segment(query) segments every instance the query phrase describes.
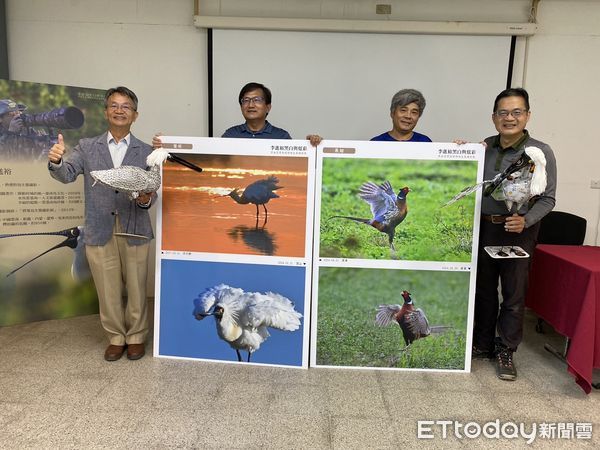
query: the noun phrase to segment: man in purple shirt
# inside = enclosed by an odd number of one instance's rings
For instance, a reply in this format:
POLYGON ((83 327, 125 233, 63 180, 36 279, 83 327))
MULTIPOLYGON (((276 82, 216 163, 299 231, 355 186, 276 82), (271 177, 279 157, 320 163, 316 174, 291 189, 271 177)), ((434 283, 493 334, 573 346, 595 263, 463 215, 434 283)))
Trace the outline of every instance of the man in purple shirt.
POLYGON ((392 98, 390 110, 390 116, 392 120, 393 128, 389 131, 374 137, 370 141, 399 141, 422 142, 432 142, 428 136, 413 131, 417 124, 425 108, 426 102, 421 92, 414 89, 403 89, 396 93, 392 98))

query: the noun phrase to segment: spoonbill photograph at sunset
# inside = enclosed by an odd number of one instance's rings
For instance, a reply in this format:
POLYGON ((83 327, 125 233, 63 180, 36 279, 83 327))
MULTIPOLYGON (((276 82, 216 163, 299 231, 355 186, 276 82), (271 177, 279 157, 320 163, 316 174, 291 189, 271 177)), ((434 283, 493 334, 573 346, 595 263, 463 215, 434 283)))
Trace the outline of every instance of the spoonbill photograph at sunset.
POLYGON ((196 173, 176 164, 166 163, 163 167, 162 202, 162 250, 196 252, 295 257, 305 257, 305 251, 308 168, 308 158, 270 156, 207 154, 185 154, 186 159, 202 168, 203 173, 196 173))

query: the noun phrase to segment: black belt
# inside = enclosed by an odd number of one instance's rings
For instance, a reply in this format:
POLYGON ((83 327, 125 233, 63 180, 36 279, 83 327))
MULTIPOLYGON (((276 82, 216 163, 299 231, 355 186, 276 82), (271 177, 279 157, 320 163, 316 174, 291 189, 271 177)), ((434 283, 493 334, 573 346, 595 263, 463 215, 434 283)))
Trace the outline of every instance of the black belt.
POLYGON ((509 215, 482 215, 481 218, 486 221, 495 224, 503 224, 506 222, 506 218, 511 216, 509 215))

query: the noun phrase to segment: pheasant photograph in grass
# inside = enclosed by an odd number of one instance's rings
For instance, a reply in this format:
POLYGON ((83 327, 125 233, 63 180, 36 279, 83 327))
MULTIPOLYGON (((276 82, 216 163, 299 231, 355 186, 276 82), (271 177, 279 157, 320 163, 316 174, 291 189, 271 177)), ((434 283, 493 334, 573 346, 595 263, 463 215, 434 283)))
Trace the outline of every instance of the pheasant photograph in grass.
POLYGON ((373 218, 363 218, 347 216, 332 216, 332 218, 339 218, 351 220, 360 223, 366 224, 387 235, 392 257, 395 257, 395 252, 394 239, 396 231, 396 227, 406 218, 408 211, 407 200, 407 196, 410 190, 407 186, 403 187, 396 195, 389 181, 385 180, 380 186, 370 181, 364 183, 360 188, 357 195, 370 206, 373 218))
POLYGON ((322 185, 318 196, 319 244, 319 257, 372 260, 429 261, 471 261, 471 247, 476 196, 464 199, 458 208, 440 209, 440 205, 447 201, 449 192, 458 192, 465 186, 476 183, 479 163, 474 161, 428 160, 389 158, 331 158, 323 159, 322 174, 322 185))
POLYGON ((378 326, 384 327, 397 322, 402 332, 405 344, 407 349, 415 340, 427 337, 432 333, 440 333, 451 327, 446 326, 437 326, 431 327, 427 318, 423 310, 415 307, 409 292, 405 290, 401 294, 405 302, 401 305, 397 304, 391 305, 379 305, 375 321, 378 326))
POLYGON ((242 289, 222 284, 206 289, 194 302, 194 317, 200 321, 209 316, 214 316, 218 337, 228 343, 236 352, 238 362, 242 362, 241 351, 247 351, 247 358, 246 362, 250 362, 251 356, 270 335, 268 328, 272 328, 284 331, 297 331, 301 325, 302 314, 296 311, 293 302, 283 295, 273 292, 246 292, 242 289))
POLYGON ((424 368, 433 369, 464 369, 467 345, 469 306, 470 272, 461 271, 409 269, 334 267, 321 267, 319 271, 317 296, 313 298, 311 322, 316 329, 315 338, 311 340, 313 365, 337 367, 364 367, 406 369, 424 368))

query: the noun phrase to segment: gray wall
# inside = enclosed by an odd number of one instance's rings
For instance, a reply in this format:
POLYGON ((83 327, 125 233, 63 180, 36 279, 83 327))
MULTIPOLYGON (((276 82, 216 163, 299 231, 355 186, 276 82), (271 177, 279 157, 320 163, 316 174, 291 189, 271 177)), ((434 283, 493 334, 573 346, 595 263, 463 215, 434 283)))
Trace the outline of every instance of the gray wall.
MULTIPOLYGON (((134 132, 143 139, 149 140, 155 131, 186 135, 207 135, 206 41, 208 32, 193 26, 194 4, 193 0, 77 0, 6 0, 10 78, 17 80, 106 88, 118 84, 130 85, 141 97, 140 116, 134 132)), ((597 125, 600 90, 597 86, 600 75, 600 2, 571 0, 541 0, 538 12, 538 32, 532 37, 520 38, 515 80, 530 91, 532 100, 532 118, 529 128, 534 136, 549 143, 556 152, 559 173, 557 209, 573 212, 588 218, 587 244, 596 243, 600 206, 600 190, 590 190, 590 179, 600 179, 600 152, 593 136, 597 125)), ((375 1, 341 0, 318 1, 270 0, 208 0, 200 2, 200 11, 207 14, 268 16, 388 20, 374 15, 375 1)), ((521 0, 424 0, 419 2, 391 1, 394 19, 426 20, 527 21, 530 2, 521 0)), ((472 99, 485 104, 491 112, 493 98, 472 99)), ((248 52, 258 51, 249 42, 248 52)), ((489 130, 482 130, 482 139, 489 130)))
POLYGON ((488 116, 490 109, 487 102, 474 102, 473 99, 490 98, 506 87, 511 40, 511 36, 419 35, 400 34, 238 30, 213 30, 214 54, 214 136, 220 136, 224 130, 242 120, 237 100, 240 87, 250 81, 261 81, 273 91, 273 102, 268 121, 287 130, 292 137, 302 139, 308 134, 317 133, 326 138, 335 139, 367 140, 391 129, 390 100, 400 88, 416 88, 426 96, 426 107, 416 130, 436 141, 446 141, 458 138, 477 141, 483 133, 490 134, 495 130, 488 116), (248 41, 267 51, 248 52, 246 46, 248 41))
POLYGON ((7 39, 6 21, 5 8, 5 0, 0 0, 0 77, 5 79, 9 77, 8 64, 7 39))

